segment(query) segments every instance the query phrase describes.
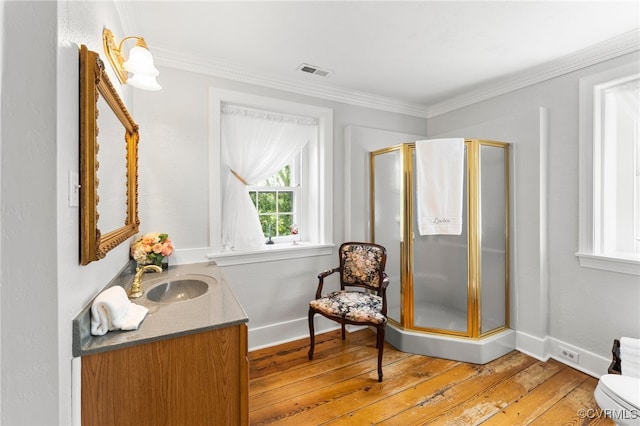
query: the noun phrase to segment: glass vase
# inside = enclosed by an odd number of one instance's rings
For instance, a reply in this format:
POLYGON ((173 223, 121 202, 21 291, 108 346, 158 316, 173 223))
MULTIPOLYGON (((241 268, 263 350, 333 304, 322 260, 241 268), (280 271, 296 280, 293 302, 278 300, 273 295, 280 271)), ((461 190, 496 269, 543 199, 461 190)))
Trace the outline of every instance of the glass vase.
POLYGON ((168 257, 164 256, 166 257, 162 257, 158 262, 157 260, 154 264, 161 267, 163 271, 169 270, 168 269, 169 266, 168 257))
POLYGON ((166 256, 159 259, 145 263, 137 263, 137 268, 141 268, 141 267, 149 265, 153 265, 161 267, 163 271, 168 270, 169 265, 168 258, 166 256))

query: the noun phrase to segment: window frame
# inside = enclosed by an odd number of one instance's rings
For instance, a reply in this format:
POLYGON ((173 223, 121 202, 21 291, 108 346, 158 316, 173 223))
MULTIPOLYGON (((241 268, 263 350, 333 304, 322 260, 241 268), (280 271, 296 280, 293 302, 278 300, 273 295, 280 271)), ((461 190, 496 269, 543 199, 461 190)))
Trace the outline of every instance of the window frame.
POLYGON ((210 88, 209 95, 210 118, 209 143, 210 196, 209 201, 209 243, 207 258, 214 260, 220 266, 271 261, 330 254, 333 252, 333 196, 332 192, 333 125, 333 109, 260 96, 247 93, 215 88, 210 88), (221 242, 222 228, 221 222, 222 186, 221 141, 221 118, 220 107, 227 103, 284 114, 312 117, 318 119, 318 138, 304 150, 301 159, 302 165, 300 178, 306 186, 300 201, 300 208, 303 218, 299 224, 303 241, 295 245, 285 242, 264 246, 257 250, 233 251, 223 251, 221 242))
POLYGON ((591 268, 640 276, 640 260, 608 253, 602 253, 597 245, 601 238, 597 223, 596 216, 601 209, 599 202, 601 198, 596 182, 598 178, 597 174, 602 172, 600 165, 603 148, 595 134, 595 121, 596 99, 595 92, 596 88, 609 82, 640 73, 640 68, 637 63, 629 63, 602 72, 581 78, 579 84, 579 181, 580 187, 579 200, 579 239, 577 256, 582 267, 591 268))

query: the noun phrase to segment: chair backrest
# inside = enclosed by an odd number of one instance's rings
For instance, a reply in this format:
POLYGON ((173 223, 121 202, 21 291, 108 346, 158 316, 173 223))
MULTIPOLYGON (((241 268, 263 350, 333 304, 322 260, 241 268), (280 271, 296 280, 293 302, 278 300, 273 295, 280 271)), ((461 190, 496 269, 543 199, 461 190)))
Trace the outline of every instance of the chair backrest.
POLYGON ((341 245, 339 250, 340 270, 340 284, 342 290, 346 286, 354 286, 366 288, 377 292, 380 288, 384 275, 387 255, 384 247, 378 244, 361 242, 346 242, 341 245))

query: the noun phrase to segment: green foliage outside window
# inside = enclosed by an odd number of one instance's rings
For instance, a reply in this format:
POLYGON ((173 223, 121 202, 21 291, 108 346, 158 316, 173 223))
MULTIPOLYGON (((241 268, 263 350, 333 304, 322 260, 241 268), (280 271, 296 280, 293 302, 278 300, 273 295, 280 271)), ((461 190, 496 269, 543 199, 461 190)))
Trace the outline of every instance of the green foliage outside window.
POLYGON ((254 186, 261 186, 265 188, 249 191, 252 201, 256 207, 263 232, 266 237, 274 237, 291 235, 290 231, 290 227, 293 223, 294 207, 294 192, 286 188, 291 186, 290 167, 287 166, 273 176, 254 186))

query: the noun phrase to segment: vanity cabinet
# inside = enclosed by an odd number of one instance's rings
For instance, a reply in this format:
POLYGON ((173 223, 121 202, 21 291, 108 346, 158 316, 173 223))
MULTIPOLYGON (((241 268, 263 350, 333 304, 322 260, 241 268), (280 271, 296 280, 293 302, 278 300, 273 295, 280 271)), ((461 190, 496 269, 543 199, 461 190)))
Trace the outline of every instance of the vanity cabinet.
POLYGON ((101 425, 226 425, 248 425, 248 385, 247 326, 244 323, 98 353, 82 357, 81 378, 82 426, 101 425))

